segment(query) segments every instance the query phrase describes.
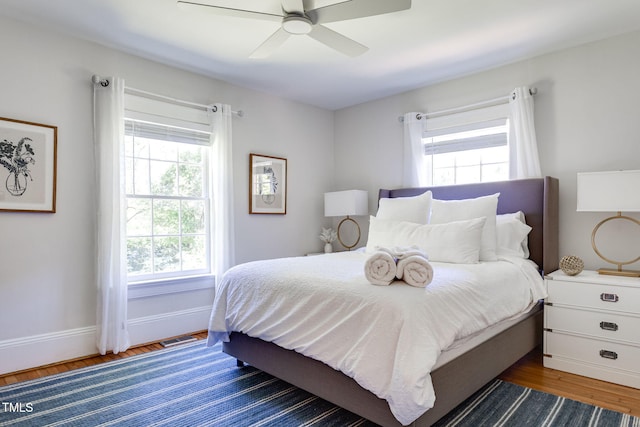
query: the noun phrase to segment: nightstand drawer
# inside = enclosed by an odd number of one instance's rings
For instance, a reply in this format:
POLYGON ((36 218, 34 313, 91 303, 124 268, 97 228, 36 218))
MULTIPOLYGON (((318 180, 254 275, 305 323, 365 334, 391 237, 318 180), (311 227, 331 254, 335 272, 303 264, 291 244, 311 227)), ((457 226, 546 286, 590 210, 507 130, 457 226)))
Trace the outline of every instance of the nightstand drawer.
POLYGON ((607 340, 612 340, 621 341, 640 346, 640 317, 629 316, 611 312, 602 312, 576 309, 571 307, 560 307, 547 305, 545 308, 545 328, 555 331, 560 331, 590 336, 607 340))
POLYGON ((635 373, 640 373, 640 347, 632 346, 575 336, 552 332, 545 332, 545 354, 551 355, 552 358, 556 357, 575 360, 589 364, 612 369, 628 371, 635 373))
POLYGON ((560 280, 546 280, 547 285, 548 297, 546 301, 554 304, 558 304, 592 308, 622 312, 640 314, 640 288, 628 287, 580 282, 575 282, 560 280))

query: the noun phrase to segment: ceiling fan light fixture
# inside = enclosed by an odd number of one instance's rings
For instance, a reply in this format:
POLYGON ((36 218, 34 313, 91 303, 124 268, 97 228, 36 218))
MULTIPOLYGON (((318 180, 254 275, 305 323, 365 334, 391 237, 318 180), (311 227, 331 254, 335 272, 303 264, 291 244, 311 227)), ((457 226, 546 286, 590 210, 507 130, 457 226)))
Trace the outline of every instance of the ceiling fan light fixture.
POLYGON ((282 23, 282 27, 287 33, 295 35, 301 35, 310 33, 312 29, 312 24, 310 19, 304 16, 291 15, 285 17, 282 23))

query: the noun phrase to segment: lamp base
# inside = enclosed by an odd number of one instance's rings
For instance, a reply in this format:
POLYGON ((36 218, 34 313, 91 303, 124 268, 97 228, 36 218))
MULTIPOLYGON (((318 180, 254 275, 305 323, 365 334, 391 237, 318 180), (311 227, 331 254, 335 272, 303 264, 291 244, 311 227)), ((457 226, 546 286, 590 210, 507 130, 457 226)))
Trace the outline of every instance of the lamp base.
POLYGON ((353 248, 359 243, 361 235, 361 231, 359 226, 358 223, 347 215, 339 224, 337 230, 337 237, 339 241, 342 245, 344 247, 349 251, 353 248), (345 244, 341 236, 341 228, 343 224, 348 221, 352 222, 355 224, 357 231, 356 242, 351 245, 345 244))
POLYGON ((609 269, 604 268, 596 270, 598 273, 604 275, 622 276, 627 277, 640 277, 640 271, 636 270, 625 270, 609 269))
POLYGON ((619 211, 616 216, 609 217, 597 224, 592 233, 591 239, 592 247, 596 254, 603 260, 612 264, 617 265, 617 269, 607 269, 605 268, 597 270, 599 274, 630 277, 640 277, 640 271, 634 270, 623 270, 621 266, 635 263, 640 261, 640 256, 634 259, 627 261, 618 261, 606 258, 596 247, 596 233, 601 226, 607 222, 618 219, 630 221, 640 226, 640 221, 637 219, 622 215, 619 211))

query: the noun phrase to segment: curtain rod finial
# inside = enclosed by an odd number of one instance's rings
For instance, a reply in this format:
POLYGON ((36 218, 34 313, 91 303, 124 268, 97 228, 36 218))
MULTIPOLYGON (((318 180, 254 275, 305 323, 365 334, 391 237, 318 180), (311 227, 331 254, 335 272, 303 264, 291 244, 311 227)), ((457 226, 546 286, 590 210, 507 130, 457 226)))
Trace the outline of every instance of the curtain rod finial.
POLYGON ((93 84, 99 84, 103 87, 105 87, 109 86, 109 80, 101 77, 98 75, 94 75, 93 74, 92 79, 93 84))

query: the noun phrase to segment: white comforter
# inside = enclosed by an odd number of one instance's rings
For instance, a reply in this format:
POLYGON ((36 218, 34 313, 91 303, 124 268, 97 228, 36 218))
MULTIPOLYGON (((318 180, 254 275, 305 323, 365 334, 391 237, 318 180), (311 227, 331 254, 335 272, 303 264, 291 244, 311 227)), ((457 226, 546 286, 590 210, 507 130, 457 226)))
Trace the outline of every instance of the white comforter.
POLYGON ((237 331, 271 342, 321 361, 353 378, 364 388, 387 400, 394 416, 404 425, 409 424, 434 405, 435 397, 429 373, 440 353, 455 341, 530 308, 537 300, 545 297, 543 282, 533 263, 518 258, 471 265, 432 263, 434 270, 433 282, 425 288, 412 287, 398 281, 388 286, 373 286, 365 278, 364 269, 367 253, 343 252, 326 255, 250 262, 230 269, 217 286, 209 327, 209 344, 230 339, 228 332, 237 331))

